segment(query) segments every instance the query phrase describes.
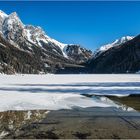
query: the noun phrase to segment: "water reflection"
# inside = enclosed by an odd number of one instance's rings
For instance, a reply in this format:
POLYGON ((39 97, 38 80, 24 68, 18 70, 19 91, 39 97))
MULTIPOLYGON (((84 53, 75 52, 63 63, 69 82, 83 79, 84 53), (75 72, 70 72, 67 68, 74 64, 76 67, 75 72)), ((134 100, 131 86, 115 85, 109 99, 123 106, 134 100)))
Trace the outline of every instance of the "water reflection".
MULTIPOLYGON (((111 96, 106 97, 104 96, 95 96, 92 98, 97 98, 103 102, 104 102, 108 104, 112 104, 112 106, 114 106, 118 109, 122 111, 134 111, 136 110, 132 107, 134 106, 128 106, 128 105, 123 103, 122 101, 121 103, 121 98, 122 100, 124 97, 115 97, 115 98, 119 98, 120 100, 116 101, 118 100, 113 100, 115 99, 110 97, 113 97, 111 96)), ((129 98, 127 97, 125 97, 125 98, 129 98)))
POLYGON ((129 95, 131 96, 122 97, 108 96, 106 97, 120 105, 124 108, 129 111, 130 110, 132 110, 129 108, 132 108, 137 111, 140 112, 140 95, 129 95))

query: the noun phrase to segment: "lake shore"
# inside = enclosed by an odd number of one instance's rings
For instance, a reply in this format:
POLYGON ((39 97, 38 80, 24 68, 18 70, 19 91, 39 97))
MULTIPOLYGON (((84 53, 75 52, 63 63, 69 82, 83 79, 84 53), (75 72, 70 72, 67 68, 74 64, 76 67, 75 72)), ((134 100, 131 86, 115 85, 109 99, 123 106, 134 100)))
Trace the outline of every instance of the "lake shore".
MULTIPOLYGON (((62 138, 69 139, 99 139, 103 138, 110 139, 139 139, 140 137, 140 115, 139 111, 133 110, 129 111, 126 104, 122 104, 121 100, 122 101, 126 98, 128 99, 129 104, 133 102, 133 106, 130 107, 135 107, 135 105, 137 105, 137 109, 139 105, 134 103, 138 102, 134 99, 136 98, 129 96, 131 97, 127 97, 120 98, 121 101, 117 101, 118 102, 126 107, 123 111, 122 108, 108 107, 101 107, 79 108, 74 108, 70 110, 66 110, 66 109, 61 110, 51 111, 44 116, 40 121, 34 121, 30 123, 27 123, 21 126, 19 130, 17 132, 9 134, 4 138, 26 138, 30 139, 34 138, 38 139, 64 139, 62 138)), ((116 99, 114 101, 116 102, 116 99)), ((139 106, 140 108, 140 103, 139 106)))

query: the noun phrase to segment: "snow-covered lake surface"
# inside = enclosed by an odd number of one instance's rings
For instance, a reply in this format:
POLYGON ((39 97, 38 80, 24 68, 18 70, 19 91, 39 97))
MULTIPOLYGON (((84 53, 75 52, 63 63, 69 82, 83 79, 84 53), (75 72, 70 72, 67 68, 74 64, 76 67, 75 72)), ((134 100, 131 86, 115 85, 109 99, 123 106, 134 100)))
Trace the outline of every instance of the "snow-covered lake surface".
POLYGON ((31 110, 44 109, 49 110, 66 109, 70 109, 74 107, 120 107, 112 101, 104 97, 98 98, 89 98, 80 94, 114 95, 119 96, 126 96, 130 94, 140 94, 140 74, 123 74, 117 75, 113 74, 95 75, 55 75, 49 74, 47 75, 0 75, 0 111, 15 110, 31 110))

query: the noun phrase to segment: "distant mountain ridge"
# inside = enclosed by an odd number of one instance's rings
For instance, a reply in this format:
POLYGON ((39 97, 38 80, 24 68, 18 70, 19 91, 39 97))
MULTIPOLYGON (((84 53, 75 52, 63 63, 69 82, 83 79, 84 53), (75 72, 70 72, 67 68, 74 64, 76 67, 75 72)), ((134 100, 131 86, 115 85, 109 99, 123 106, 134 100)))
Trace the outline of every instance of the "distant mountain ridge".
POLYGON ((140 69, 140 35, 139 35, 135 37, 123 38, 125 40, 121 42, 123 43, 119 43, 119 45, 111 46, 108 50, 108 48, 104 51, 103 51, 97 55, 95 55, 87 64, 88 69, 89 67, 89 73, 135 73, 139 71, 140 69))
POLYGON ((119 39, 117 39, 113 42, 102 46, 94 52, 94 55, 97 56, 103 52, 104 52, 110 49, 110 48, 118 46, 128 41, 133 39, 135 37, 131 36, 127 36, 123 37, 119 39))

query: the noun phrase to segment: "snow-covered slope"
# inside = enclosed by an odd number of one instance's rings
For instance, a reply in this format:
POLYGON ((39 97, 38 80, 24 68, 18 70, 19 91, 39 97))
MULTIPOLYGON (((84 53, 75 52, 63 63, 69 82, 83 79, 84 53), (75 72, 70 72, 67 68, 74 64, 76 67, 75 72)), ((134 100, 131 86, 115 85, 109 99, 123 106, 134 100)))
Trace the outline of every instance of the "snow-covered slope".
POLYGON ((124 37, 123 37, 119 39, 117 39, 113 42, 106 45, 101 46, 100 48, 95 51, 95 56, 98 55, 103 52, 109 50, 110 48, 118 46, 128 41, 133 39, 135 37, 131 36, 126 36, 124 37))
POLYGON ((30 25, 26 25, 24 30, 26 33, 26 38, 30 41, 38 46, 43 47, 42 43, 40 42, 43 42, 47 44, 51 44, 50 43, 53 45, 59 47, 62 52, 65 58, 66 57, 67 59, 67 55, 64 48, 68 45, 67 44, 61 43, 57 41, 56 40, 51 38, 47 35, 46 34, 42 29, 42 28, 38 26, 39 27, 37 27, 30 25))

